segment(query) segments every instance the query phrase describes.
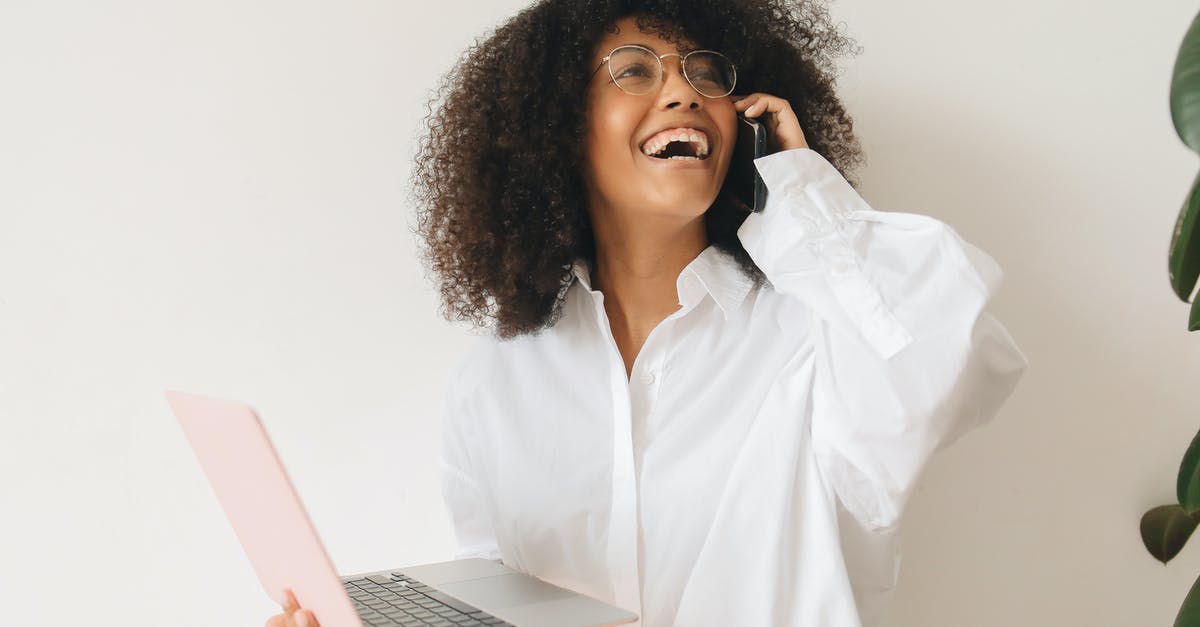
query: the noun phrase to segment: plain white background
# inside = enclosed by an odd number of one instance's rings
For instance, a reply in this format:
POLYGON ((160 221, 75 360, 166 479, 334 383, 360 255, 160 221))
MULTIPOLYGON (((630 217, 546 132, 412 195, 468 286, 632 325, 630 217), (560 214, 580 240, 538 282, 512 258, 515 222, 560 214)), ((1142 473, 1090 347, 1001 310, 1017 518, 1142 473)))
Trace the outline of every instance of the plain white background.
MULTIPOLYGON (((465 328, 439 319, 437 299, 416 258, 405 191, 415 136, 429 90, 473 40, 526 4, 515 0, 414 2, 6 2, 0 7, 0 622, 6 625, 212 626, 261 624, 277 607, 263 594, 161 394, 168 387, 242 399, 258 407, 341 573, 448 559, 453 544, 435 473, 439 408, 446 368, 471 338, 465 328)), ((1166 568, 1147 556, 1136 525, 1144 510, 1172 500, 1176 465, 1197 427, 1200 343, 1185 330, 1187 309, 1169 290, 1165 257, 1176 214, 1198 161, 1175 137, 1166 107, 1170 72, 1180 40, 1197 8, 1191 2, 914 0, 903 3, 839 0, 830 9, 864 51, 845 61, 840 87, 870 161, 860 172, 865 198, 877 209, 925 213, 944 220, 1000 261, 1007 278, 993 309, 1032 361, 1025 378, 997 420, 934 459, 909 510, 893 626, 1167 625, 1200 567, 1200 548, 1190 546, 1166 568)))

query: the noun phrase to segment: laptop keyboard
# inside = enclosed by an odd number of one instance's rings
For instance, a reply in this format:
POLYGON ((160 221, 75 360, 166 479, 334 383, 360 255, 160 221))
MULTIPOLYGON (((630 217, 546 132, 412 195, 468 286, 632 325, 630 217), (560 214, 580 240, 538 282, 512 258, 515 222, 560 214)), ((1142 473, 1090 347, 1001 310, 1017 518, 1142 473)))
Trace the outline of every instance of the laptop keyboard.
POLYGON ((511 625, 461 601, 398 572, 392 572, 390 576, 372 575, 365 578, 345 580, 343 584, 364 624, 372 627, 419 626, 434 626, 441 627, 511 625))

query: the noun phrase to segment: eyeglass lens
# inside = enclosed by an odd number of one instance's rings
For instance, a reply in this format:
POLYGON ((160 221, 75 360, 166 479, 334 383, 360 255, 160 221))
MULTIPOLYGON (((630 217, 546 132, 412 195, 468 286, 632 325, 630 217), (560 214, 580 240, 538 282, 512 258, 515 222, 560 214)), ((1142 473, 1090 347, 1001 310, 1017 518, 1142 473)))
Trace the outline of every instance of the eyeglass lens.
MULTIPOLYGON (((620 88, 634 95, 645 94, 657 88, 661 79, 662 65, 655 55, 640 47, 622 47, 613 52, 609 60, 609 69, 614 80, 620 88)), ((698 51, 687 56, 683 67, 685 75, 697 91, 706 96, 715 98, 724 96, 732 92, 735 78, 734 69, 730 61, 718 52, 698 51)))

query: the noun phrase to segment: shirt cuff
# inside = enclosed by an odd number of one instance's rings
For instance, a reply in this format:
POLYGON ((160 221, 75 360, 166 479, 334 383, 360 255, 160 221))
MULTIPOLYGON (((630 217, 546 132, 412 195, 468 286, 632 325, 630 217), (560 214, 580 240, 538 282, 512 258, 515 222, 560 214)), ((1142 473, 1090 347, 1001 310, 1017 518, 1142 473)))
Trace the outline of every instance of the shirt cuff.
POLYGON ((808 147, 775 153, 753 160, 768 189, 768 202, 763 212, 750 214, 737 233, 747 251, 775 287, 813 305, 817 316, 838 318, 842 316, 823 307, 820 297, 809 291, 807 284, 789 285, 788 277, 820 275, 842 313, 881 357, 889 358, 912 342, 912 336, 897 319, 863 268, 872 261, 861 257, 851 243, 855 231, 874 221, 861 219, 875 212, 823 156, 808 147))
POLYGON ((768 195, 776 194, 784 196, 804 196, 810 202, 788 202, 780 204, 798 220, 810 237, 822 237, 832 234, 843 221, 856 211, 873 211, 870 207, 850 185, 835 167, 818 152, 809 148, 798 148, 783 151, 755 159, 754 164, 768 189, 768 195))

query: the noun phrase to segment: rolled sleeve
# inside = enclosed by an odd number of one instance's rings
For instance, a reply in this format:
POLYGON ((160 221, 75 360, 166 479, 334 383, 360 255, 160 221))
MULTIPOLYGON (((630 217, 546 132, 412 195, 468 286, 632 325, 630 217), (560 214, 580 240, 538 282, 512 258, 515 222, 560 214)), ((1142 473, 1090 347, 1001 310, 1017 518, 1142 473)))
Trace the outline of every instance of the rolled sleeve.
POLYGON ((796 149, 758 159, 754 162, 770 191, 764 212, 748 216, 738 234, 749 254, 779 293, 801 300, 812 313, 811 339, 816 360, 811 433, 819 464, 845 507, 869 529, 887 529, 896 523, 930 454, 992 417, 1012 391, 1028 362, 1002 325, 985 310, 1002 281, 1002 271, 990 256, 961 239, 950 226, 926 215, 873 210, 828 161, 812 149, 796 149))

